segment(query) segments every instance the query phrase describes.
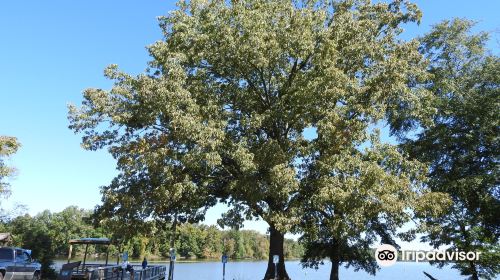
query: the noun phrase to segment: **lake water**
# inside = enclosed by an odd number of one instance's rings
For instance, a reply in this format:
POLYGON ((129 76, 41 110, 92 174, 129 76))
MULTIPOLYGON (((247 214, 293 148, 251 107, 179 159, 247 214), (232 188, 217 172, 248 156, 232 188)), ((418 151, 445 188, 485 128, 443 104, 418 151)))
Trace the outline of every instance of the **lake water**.
MULTIPOLYGON (((404 278, 404 280, 429 280, 423 273, 423 270, 440 280, 453 280, 466 279, 456 270, 446 267, 442 269, 437 268, 426 263, 418 263, 407 262, 403 263, 397 263, 390 267, 383 267, 378 271, 376 277, 361 271, 356 272, 352 269, 341 268, 340 273, 340 279, 359 280, 366 279, 383 280, 399 280, 404 278)), ((177 262, 175 266, 174 277, 177 280, 217 280, 222 279, 222 264, 219 262, 177 262)), ((261 280, 265 272, 267 265, 267 261, 238 261, 226 263, 226 280, 261 280)), ((287 272, 292 280, 316 280, 329 279, 331 265, 327 262, 317 270, 311 269, 303 269, 299 261, 286 261, 287 272)), ((56 261, 56 267, 60 267, 64 261, 56 261)), ((163 264, 168 265, 165 263, 156 263, 150 262, 150 264, 163 264)))
MULTIPOLYGON (((364 279, 380 279, 391 280, 402 279, 402 275, 406 280, 427 279, 422 272, 424 270, 440 280, 452 280, 463 279, 458 272, 449 268, 440 269, 433 267, 428 264, 404 263, 400 263, 388 268, 381 268, 375 277, 361 271, 356 272, 352 269, 348 269, 342 268, 340 272, 340 279, 347 279, 351 280, 364 279)), ((222 279, 222 264, 218 263, 176 263, 174 276, 178 279, 190 279, 205 280, 222 279)), ((226 265, 226 280, 261 280, 267 267, 267 262, 262 261, 258 262, 231 262, 226 265)), ((292 280, 304 280, 309 279, 314 280, 329 279, 330 271, 331 266, 327 263, 317 270, 311 269, 303 269, 298 261, 289 261, 286 264, 288 274, 292 280)))

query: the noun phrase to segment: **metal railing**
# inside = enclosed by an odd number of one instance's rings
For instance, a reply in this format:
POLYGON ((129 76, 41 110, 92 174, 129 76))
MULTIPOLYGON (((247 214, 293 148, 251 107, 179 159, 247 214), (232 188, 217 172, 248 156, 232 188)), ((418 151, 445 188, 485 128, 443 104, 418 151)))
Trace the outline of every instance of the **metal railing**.
POLYGON ((165 266, 159 266, 153 265, 149 266, 144 269, 140 266, 132 266, 133 270, 124 269, 119 265, 105 266, 99 265, 101 266, 87 265, 85 267, 85 272, 81 267, 75 269, 73 275, 77 277, 71 277, 74 278, 79 278, 80 275, 83 279, 96 280, 159 280, 165 278, 166 268, 165 266))
POLYGON ((134 269, 133 277, 133 280, 155 280, 164 279, 165 277, 166 271, 166 267, 164 266, 149 266, 144 269, 143 270, 141 266, 136 266, 141 269, 137 270, 134 269))

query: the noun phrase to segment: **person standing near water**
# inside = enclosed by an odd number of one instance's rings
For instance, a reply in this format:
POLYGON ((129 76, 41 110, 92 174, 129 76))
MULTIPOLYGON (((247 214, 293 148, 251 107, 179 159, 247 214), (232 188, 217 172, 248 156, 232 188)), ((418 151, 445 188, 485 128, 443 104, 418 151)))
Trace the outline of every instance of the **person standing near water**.
POLYGON ((145 269, 146 269, 146 268, 148 264, 146 257, 145 256, 142 262, 142 268, 145 269))

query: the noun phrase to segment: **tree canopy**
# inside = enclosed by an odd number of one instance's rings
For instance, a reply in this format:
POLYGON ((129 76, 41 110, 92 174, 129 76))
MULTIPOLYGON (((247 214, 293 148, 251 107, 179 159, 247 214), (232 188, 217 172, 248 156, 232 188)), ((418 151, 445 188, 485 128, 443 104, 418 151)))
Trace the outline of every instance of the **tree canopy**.
POLYGON ((5 159, 12 155, 12 154, 16 153, 20 146, 20 144, 15 137, 4 136, 0 136, 0 194, 4 195, 8 195, 10 192, 10 186, 9 182, 5 181, 8 177, 12 176, 15 172, 15 168, 11 167, 6 164, 5 159))
POLYGON ((500 57, 487 52, 485 45, 488 37, 486 33, 471 34, 473 22, 465 20, 456 19, 438 24, 425 36, 421 39, 421 51, 430 61, 429 72, 433 75, 427 87, 436 96, 434 121, 432 126, 423 127, 423 131, 412 139, 408 139, 404 145, 413 157, 430 165, 428 186, 434 191, 447 193, 453 199, 453 205, 449 212, 445 215, 428 219, 428 233, 424 239, 434 246, 449 245, 451 250, 455 249, 481 252, 481 258, 476 262, 459 262, 453 265, 465 275, 469 275, 474 279, 493 279, 500 271, 500 259, 498 241, 500 234, 500 191, 499 187, 500 123, 500 57))
POLYGON ((306 181, 304 200, 302 204, 303 209, 302 235, 301 240, 305 245, 304 266, 316 267, 328 257, 332 263, 331 280, 339 280, 339 266, 343 264, 375 274, 377 266, 371 249, 378 241, 399 247, 394 237, 407 241, 413 240, 416 228, 401 232, 401 227, 411 221, 418 221, 419 217, 439 216, 449 204, 447 195, 430 192, 425 186, 425 166, 418 161, 406 159, 405 154, 400 152, 395 145, 379 143, 378 133, 373 133, 369 147, 362 150, 352 146, 348 156, 319 154, 317 164, 313 165, 306 181))
POLYGON ((378 139, 370 131, 371 126, 386 121, 393 134, 401 136, 411 128, 428 122, 433 111, 430 91, 420 85, 427 77, 425 58, 418 52, 418 41, 400 41, 401 24, 420 21, 421 12, 409 1, 378 3, 361 0, 330 1, 249 0, 243 1, 194 0, 178 2, 178 9, 159 19, 165 38, 147 47, 152 58, 146 72, 135 77, 119 71, 116 65, 110 66, 104 74, 116 83, 111 90, 86 89, 81 107, 70 106, 70 128, 83 135, 83 147, 92 150, 106 147, 117 160, 120 174, 111 185, 103 188, 103 205, 99 208, 107 216, 119 216, 131 222, 150 218, 170 221, 175 216, 187 221, 202 219, 206 209, 220 200, 232 206, 223 222, 236 226, 248 218, 261 218, 270 225, 269 265, 264 279, 274 278, 273 255, 279 255, 278 279, 288 279, 284 264, 283 244, 285 232, 300 230, 304 201, 322 200, 324 206, 333 204, 339 237, 363 231, 364 227, 380 227, 373 233, 390 235, 395 228, 411 217, 403 212, 408 207, 416 207, 417 198, 424 194, 417 175, 418 163, 409 161, 395 148, 377 144, 378 139), (393 212, 386 225, 371 221, 393 212), (305 129, 314 130, 318 137, 305 137, 305 129), (358 150, 365 144, 374 148, 365 153, 358 150), (355 207, 361 210, 343 217, 339 212, 347 213, 355 207), (379 208, 384 202, 395 209, 379 208), (386 189, 380 187, 386 183, 391 185, 386 189), (353 200, 352 195, 365 194, 353 200), (358 220, 368 213, 367 220, 358 220))

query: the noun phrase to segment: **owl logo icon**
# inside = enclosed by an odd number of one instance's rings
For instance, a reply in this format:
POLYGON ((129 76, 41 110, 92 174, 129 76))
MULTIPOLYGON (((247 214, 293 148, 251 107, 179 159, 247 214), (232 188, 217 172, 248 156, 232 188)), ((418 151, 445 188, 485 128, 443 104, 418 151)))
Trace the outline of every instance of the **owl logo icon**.
POLYGON ((387 244, 382 244, 376 249, 375 254, 375 258, 377 262, 379 265, 384 267, 391 266, 395 264, 397 260, 397 249, 391 245, 387 244))

